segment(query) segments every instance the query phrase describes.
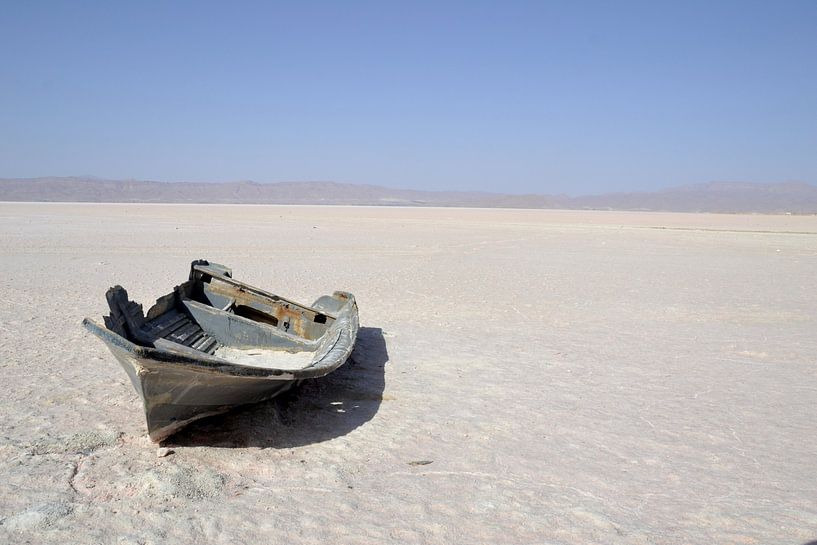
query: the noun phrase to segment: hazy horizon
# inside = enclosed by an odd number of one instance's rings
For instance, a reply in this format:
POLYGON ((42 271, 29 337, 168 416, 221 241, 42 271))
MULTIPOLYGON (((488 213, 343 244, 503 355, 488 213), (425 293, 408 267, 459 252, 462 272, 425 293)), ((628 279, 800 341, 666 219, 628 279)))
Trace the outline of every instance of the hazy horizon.
POLYGON ((55 179, 69 179, 123 182, 128 182, 210 184, 237 184, 241 183, 268 184, 302 184, 319 183, 374 187, 394 190, 472 193, 484 193, 500 195, 519 196, 533 195, 538 196, 557 196, 578 197, 626 193, 646 193, 723 184, 745 184, 757 186, 783 185, 787 184, 804 185, 817 188, 817 184, 799 180, 769 181, 757 181, 749 182, 738 180, 715 180, 693 183, 658 186, 643 190, 614 190, 606 192, 592 192, 582 193, 568 192, 550 193, 540 192, 504 191, 500 188, 492 189, 477 189, 459 188, 455 189, 440 187, 425 189, 402 186, 373 183, 359 183, 351 181, 327 180, 270 180, 234 179, 217 180, 195 179, 186 180, 166 179, 112 178, 90 174, 79 175, 50 175, 30 177, 13 177, 0 175, 0 181, 12 179, 28 179, 32 180, 55 179))
POLYGON ((296 5, 194 3, 120 5, 44 3, 7 7, 0 46, 0 111, 5 129, 0 139, 2 175, 17 178, 88 172, 99 178, 169 181, 330 181, 405 189, 575 195, 654 190, 715 181, 816 183, 817 168, 817 3, 797 1, 784 4, 708 3, 614 5, 429 3, 394 6, 322 3, 296 5))

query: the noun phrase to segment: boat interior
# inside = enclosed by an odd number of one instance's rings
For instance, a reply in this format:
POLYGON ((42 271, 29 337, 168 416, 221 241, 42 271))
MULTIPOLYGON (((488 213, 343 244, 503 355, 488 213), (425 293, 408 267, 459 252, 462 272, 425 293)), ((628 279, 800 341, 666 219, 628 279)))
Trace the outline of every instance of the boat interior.
POLYGON ((129 300, 126 290, 120 286, 112 287, 106 294, 111 312, 110 316, 105 316, 106 327, 137 344, 184 353, 192 356, 234 354, 241 351, 315 352, 322 338, 336 320, 336 314, 346 302, 336 296, 322 296, 311 306, 305 306, 234 280, 228 268, 203 261, 193 263, 189 280, 175 288, 173 292, 162 297, 144 315, 142 305, 129 300))

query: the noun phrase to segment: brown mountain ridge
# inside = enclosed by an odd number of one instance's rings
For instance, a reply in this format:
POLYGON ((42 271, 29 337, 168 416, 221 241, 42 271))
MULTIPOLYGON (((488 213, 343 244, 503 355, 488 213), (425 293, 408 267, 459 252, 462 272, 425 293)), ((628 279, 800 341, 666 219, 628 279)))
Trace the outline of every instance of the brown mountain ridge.
POLYGON ((686 212, 759 213, 817 214, 817 187, 799 182, 772 183, 716 182, 677 187, 651 192, 614 193, 573 197, 562 195, 517 195, 482 192, 408 190, 369 185, 328 182, 290 182, 260 183, 249 181, 209 183, 193 182, 165 182, 130 180, 110 180, 87 177, 0 178, 0 201, 36 202, 180 203, 344 205, 475 207, 498 208, 634 210, 686 212))

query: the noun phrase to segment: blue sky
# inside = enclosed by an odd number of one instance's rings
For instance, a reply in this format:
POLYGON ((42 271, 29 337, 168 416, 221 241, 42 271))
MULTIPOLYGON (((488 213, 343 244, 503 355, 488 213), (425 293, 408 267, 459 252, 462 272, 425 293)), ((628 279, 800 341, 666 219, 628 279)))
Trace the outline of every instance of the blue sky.
POLYGON ((0 22, 0 177, 94 174, 101 177, 191 181, 255 180, 260 181, 325 180, 427 189, 469 189, 519 193, 582 193, 647 189, 717 180, 770 182, 795 180, 817 184, 817 2, 345 2, 5 2, 0 22))

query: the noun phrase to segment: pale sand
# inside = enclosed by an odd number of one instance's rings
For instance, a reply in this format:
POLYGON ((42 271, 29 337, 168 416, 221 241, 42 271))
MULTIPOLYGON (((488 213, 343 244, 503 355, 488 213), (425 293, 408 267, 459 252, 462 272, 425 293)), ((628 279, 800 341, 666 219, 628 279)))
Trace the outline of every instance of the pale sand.
POLYGON ((509 543, 786 543, 798 545, 817 537, 817 218, 549 211, 148 205, 0 204, 0 363, 2 374, 0 458, 0 543, 509 543), (80 328, 80 319, 105 313, 104 290, 118 282, 145 305, 185 279, 190 260, 204 257, 233 267, 235 277, 306 303, 339 288, 356 294, 363 328, 353 362, 326 379, 308 382, 289 397, 200 422, 170 441, 175 453, 160 459, 146 436, 140 404, 125 374, 100 342, 80 328))
POLYGON ((215 351, 214 355, 225 359, 236 364, 246 366, 272 369, 295 370, 302 369, 311 365, 316 356, 316 352, 303 351, 299 352, 288 352, 284 350, 255 349, 244 349, 222 346, 215 351))

